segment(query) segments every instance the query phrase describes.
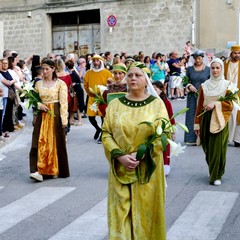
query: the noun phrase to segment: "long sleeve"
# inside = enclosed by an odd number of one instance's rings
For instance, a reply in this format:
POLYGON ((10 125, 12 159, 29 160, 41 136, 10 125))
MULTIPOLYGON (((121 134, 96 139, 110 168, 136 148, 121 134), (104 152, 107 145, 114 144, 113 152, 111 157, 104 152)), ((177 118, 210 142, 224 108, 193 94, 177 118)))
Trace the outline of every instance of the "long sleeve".
POLYGON ((194 130, 198 130, 200 129, 200 125, 201 117, 203 116, 197 117, 202 113, 203 109, 204 96, 202 86, 200 86, 198 101, 196 110, 195 115, 194 126, 194 130))
POLYGON ((67 125, 68 121, 68 94, 67 85, 62 81, 58 81, 60 82, 59 95, 60 110, 60 114, 62 122, 62 125, 67 125))
POLYGON ((93 95, 89 90, 89 86, 90 74, 91 74, 90 70, 88 70, 84 77, 84 88, 88 96, 93 97, 94 97, 94 93, 93 95))

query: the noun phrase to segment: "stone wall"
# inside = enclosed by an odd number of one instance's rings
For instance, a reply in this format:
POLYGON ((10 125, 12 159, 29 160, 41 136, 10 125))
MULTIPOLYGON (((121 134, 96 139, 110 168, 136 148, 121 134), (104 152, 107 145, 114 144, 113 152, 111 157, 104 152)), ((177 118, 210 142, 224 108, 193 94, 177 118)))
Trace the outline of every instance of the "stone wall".
POLYGON ((34 11, 34 17, 28 18, 26 12, 7 13, 1 14, 1 19, 3 19, 4 41, 4 49, 9 49, 19 51, 20 55, 26 57, 32 54, 38 55, 41 54, 42 56, 44 47, 43 44, 44 21, 45 15, 42 11, 34 11))
MULTIPOLYGON (((102 14, 105 18, 109 15, 112 14, 117 16, 118 23, 114 28, 112 34, 109 34, 109 29, 104 22, 104 35, 105 40, 102 47, 105 51, 107 49, 116 51, 124 49, 126 51, 132 54, 141 50, 147 54, 150 54, 154 51, 159 51, 163 53, 167 53, 173 50, 178 50, 181 54, 186 41, 191 39, 192 9, 191 0, 153 1, 142 0, 138 1, 134 0, 130 1, 126 0, 121 2, 118 9, 116 4, 111 9, 107 6, 102 7, 102 14)), ((104 18, 103 21, 107 21, 104 18)))
POLYGON ((52 42, 51 35, 51 20, 47 14, 68 11, 78 11, 90 9, 100 9, 101 21, 101 52, 109 50, 115 53, 124 50, 130 54, 134 54, 141 50, 146 54, 151 55, 153 51, 158 51, 163 53, 167 53, 173 50, 177 50, 181 54, 186 41, 191 39, 192 9, 192 0, 142 0, 96 1, 85 1, 87 4, 76 4, 81 1, 70 1, 66 6, 48 5, 43 1, 31 1, 17 0, 13 1, 5 1, 7 5, 2 4, 0 8, 0 18, 3 22, 4 38, 4 49, 13 49, 19 52, 22 57, 26 57, 33 53, 44 57, 50 51, 52 42), (113 29, 112 34, 109 34, 109 28, 107 24, 107 16, 114 14, 117 18, 117 24, 113 29), (12 6, 16 6, 19 1, 18 10, 9 8, 12 2, 12 6), (28 17, 28 11, 31 11, 31 18, 28 17))

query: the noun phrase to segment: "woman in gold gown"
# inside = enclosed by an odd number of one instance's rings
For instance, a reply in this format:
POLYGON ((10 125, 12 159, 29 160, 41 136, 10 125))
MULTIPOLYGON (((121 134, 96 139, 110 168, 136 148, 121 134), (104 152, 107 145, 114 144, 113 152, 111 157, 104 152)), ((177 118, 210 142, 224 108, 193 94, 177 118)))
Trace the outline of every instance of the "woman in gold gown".
POLYGON ((55 71, 55 65, 53 61, 49 59, 47 59, 42 62, 43 75, 43 79, 37 82, 35 86, 35 90, 40 96, 41 100, 38 104, 39 113, 38 113, 34 127, 32 139, 32 144, 30 152, 30 178, 36 181, 43 181, 43 176, 62 177, 69 177, 70 173, 69 172, 68 160, 65 137, 65 131, 68 121, 68 95, 66 83, 57 78, 55 71))
MULTIPOLYGON (((136 154, 138 146, 146 141, 147 137, 153 134, 154 129, 144 124, 139 123, 146 121, 153 122, 157 119, 162 117, 168 119, 167 111, 163 102, 152 88, 150 81, 146 73, 143 71, 144 65, 140 63, 133 63, 131 66, 126 78, 129 91, 127 95, 113 100, 109 103, 103 125, 102 130, 103 131, 102 140, 107 158, 110 165, 108 199, 108 218, 109 240, 131 240, 135 239, 148 240, 166 240, 166 235, 164 209, 165 193, 165 180, 163 168, 163 160, 161 152, 163 151, 162 145, 160 140, 154 141, 152 152, 148 154, 146 153, 144 158, 139 161, 136 160, 136 154), (149 94, 149 86, 155 96, 149 94), (154 165, 150 174, 148 170, 154 165), (151 162, 155 164, 150 166, 151 162)), ((161 125, 161 120, 157 120, 157 124, 161 125)))

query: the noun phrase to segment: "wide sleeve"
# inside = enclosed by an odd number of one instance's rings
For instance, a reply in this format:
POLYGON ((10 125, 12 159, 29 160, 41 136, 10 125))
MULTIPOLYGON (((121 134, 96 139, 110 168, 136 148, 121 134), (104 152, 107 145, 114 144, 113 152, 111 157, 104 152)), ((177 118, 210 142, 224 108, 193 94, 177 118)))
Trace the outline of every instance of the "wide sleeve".
MULTIPOLYGON (((215 106, 212 113, 210 124, 210 132, 213 133, 217 133, 223 130, 228 122, 233 108, 233 104, 231 100, 226 100, 222 101, 217 101, 215 102, 215 106)), ((227 94, 231 91, 228 90, 226 94, 227 94)))
POLYGON ((60 109, 60 113, 62 124, 63 125, 67 125, 68 121, 68 91, 67 86, 64 81, 59 81, 60 86, 59 89, 59 97, 60 109))
POLYGON ((88 96, 93 97, 95 97, 95 95, 89 91, 89 86, 90 74, 90 70, 88 70, 85 75, 83 79, 84 79, 84 88, 88 96))
POLYGON ((202 113, 203 109, 204 95, 203 90, 201 85, 200 87, 198 101, 196 110, 195 115, 194 126, 194 130, 200 130, 200 126, 201 116, 198 116, 202 113))
POLYGON ((112 107, 114 110, 114 106, 110 103, 107 109, 102 128, 102 140, 105 152, 106 155, 109 161, 110 161, 117 157, 125 154, 120 148, 116 142, 113 137, 111 125, 111 117, 112 107))

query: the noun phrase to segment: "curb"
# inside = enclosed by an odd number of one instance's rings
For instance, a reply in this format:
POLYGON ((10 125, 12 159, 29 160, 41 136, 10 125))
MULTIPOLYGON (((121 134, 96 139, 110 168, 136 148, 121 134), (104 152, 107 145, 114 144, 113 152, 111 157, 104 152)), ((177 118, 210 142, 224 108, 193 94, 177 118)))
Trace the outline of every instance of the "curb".
POLYGON ((4 142, 1 142, 0 145, 0 150, 11 143, 12 142, 21 134, 25 131, 23 130, 27 127, 27 123, 21 130, 18 130, 13 132, 9 132, 9 136, 8 138, 4 138, 4 142))
POLYGON ((27 116, 23 118, 25 125, 22 129, 12 132, 9 132, 9 136, 10 135, 8 138, 4 138, 5 141, 0 143, 0 150, 1 150, 5 147, 11 143, 19 136, 24 133, 25 129, 29 128, 31 126, 32 122, 31 123, 32 119, 32 115, 30 114, 32 114, 30 110, 26 110, 26 108, 24 112, 26 112, 27 116))

